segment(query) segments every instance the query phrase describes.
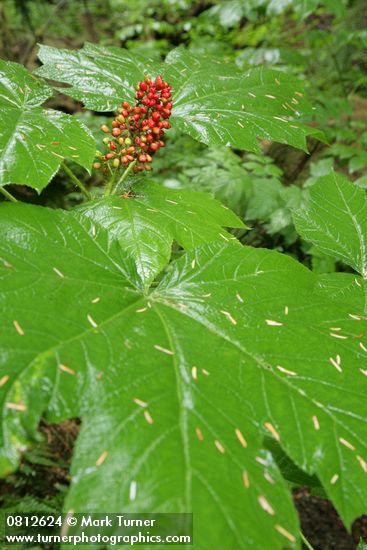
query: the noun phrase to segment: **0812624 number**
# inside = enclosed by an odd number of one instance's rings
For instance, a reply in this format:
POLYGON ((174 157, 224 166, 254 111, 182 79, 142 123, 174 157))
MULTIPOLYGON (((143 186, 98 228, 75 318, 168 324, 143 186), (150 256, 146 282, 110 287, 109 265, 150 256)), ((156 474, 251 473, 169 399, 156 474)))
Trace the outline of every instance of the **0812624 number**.
POLYGON ((62 522, 62 516, 42 515, 32 515, 28 514, 22 515, 18 515, 6 514, 6 525, 9 527, 49 527, 60 526, 61 528, 62 522))

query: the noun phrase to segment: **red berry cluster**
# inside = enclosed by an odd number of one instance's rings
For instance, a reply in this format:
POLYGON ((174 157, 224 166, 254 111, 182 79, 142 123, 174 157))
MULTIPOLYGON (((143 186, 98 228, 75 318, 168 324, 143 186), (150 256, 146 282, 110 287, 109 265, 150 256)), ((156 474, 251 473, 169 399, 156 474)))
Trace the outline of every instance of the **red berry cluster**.
POLYGON ((121 165, 127 167, 131 162, 137 161, 133 168, 134 172, 145 170, 151 170, 152 157, 158 149, 165 146, 164 137, 165 130, 170 128, 169 118, 171 114, 172 104, 171 87, 163 80, 161 76, 157 76, 153 82, 148 76, 137 85, 136 104, 133 108, 127 101, 123 102, 116 117, 112 122, 112 131, 105 125, 101 126, 101 131, 112 135, 103 139, 109 150, 106 154, 98 153, 98 161, 93 164, 95 169, 103 168, 104 174, 109 172, 108 163, 117 169, 121 165))

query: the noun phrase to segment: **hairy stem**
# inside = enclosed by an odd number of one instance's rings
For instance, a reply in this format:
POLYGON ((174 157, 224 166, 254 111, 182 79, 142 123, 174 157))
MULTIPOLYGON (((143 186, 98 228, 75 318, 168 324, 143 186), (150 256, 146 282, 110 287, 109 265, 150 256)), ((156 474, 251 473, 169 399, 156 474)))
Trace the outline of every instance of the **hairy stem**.
POLYGON ((67 165, 63 162, 61 164, 62 168, 64 171, 70 178, 73 182, 82 192, 86 197, 89 200, 91 200, 91 195, 85 186, 77 177, 67 165))
POLYGON ((7 199, 12 202, 18 202, 16 198, 4 188, 2 187, 0 187, 0 193, 7 199))

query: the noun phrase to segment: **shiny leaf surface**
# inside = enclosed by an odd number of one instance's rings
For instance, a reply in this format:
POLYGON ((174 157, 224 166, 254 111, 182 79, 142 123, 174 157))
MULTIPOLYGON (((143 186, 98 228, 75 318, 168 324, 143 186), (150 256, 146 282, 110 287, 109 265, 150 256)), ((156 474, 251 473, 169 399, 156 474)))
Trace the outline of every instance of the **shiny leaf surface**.
POLYGON ((367 433, 363 363, 367 341, 359 336, 367 330, 366 320, 352 318, 344 302, 322 297, 315 275, 290 258, 268 250, 245 248, 229 243, 203 245, 173 263, 157 288, 141 292, 134 263, 107 231, 82 215, 25 205, 2 205, 0 219, 1 308, 3 312, 0 336, 1 349, 2 435, 1 468, 3 473, 15 467, 19 454, 34 437, 42 413, 51 422, 77 416, 82 418, 82 428, 73 459, 72 482, 65 507, 78 511, 194 511, 196 524, 194 549, 211 549, 224 539, 230 548, 298 548, 298 527, 290 496, 270 453, 263 448, 264 435, 274 437, 297 465, 309 473, 316 473, 347 524, 366 510, 367 433))
POLYGON ((156 276, 169 262, 171 256, 173 240, 185 249, 190 250, 202 243, 216 241, 226 242, 236 239, 222 227, 246 227, 232 212, 207 194, 186 190, 171 190, 156 184, 152 181, 148 181, 134 187, 135 195, 129 196, 112 197, 81 206, 77 211, 88 217, 96 223, 109 230, 109 234, 120 240, 122 245, 130 254, 136 263, 138 275, 144 288, 148 286, 156 276))
POLYGON ((95 154, 95 142, 87 129, 73 117, 60 112, 49 109, 42 109, 41 104, 52 95, 54 91, 41 80, 28 73, 25 68, 17 64, 0 60, 0 185, 15 183, 29 186, 40 192, 48 183, 59 168, 61 161, 65 158, 69 158, 89 170, 95 154))
POLYGON ((291 145, 306 150, 306 136, 312 134, 319 138, 323 136, 315 129, 303 124, 298 120, 301 116, 312 112, 312 107, 304 97, 303 88, 300 82, 288 74, 263 67, 252 69, 244 73, 233 64, 201 56, 194 56, 183 48, 178 48, 168 54, 163 71, 164 76, 173 86, 173 99, 172 122, 198 140, 208 144, 221 144, 256 152, 260 150, 259 139, 268 139, 291 145))
POLYGON ((72 88, 62 88, 63 92, 83 102, 88 108, 105 111, 118 108, 124 99, 132 100, 135 92, 135 87, 146 71, 151 77, 161 72, 173 88, 173 99, 172 122, 196 139, 208 144, 220 144, 255 151, 259 150, 258 139, 269 139, 306 149, 306 136, 311 134, 321 138, 320 132, 297 121, 302 116, 311 112, 311 107, 305 98, 299 81, 286 74, 261 67, 243 73, 233 64, 201 56, 194 56, 183 48, 177 48, 168 55, 164 64, 158 64, 149 60, 145 60, 126 50, 87 45, 81 51, 61 50, 41 45, 39 56, 44 65, 37 72, 42 76, 70 84, 72 88))
POLYGON ((62 88, 62 92, 67 94, 77 100, 82 101, 87 108, 102 111, 111 111, 121 106, 123 100, 133 101, 135 94, 135 87, 152 65, 153 61, 119 48, 98 46, 87 43, 81 50, 59 49, 41 44, 38 56, 44 65, 35 72, 40 75, 53 80, 69 84, 71 88, 62 88))
POLYGON ((316 247, 326 254, 336 257, 352 267, 365 278, 367 278, 367 198, 364 190, 348 181, 345 176, 335 173, 320 178, 310 189, 310 199, 304 207, 294 213, 294 219, 297 231, 305 239, 312 242, 316 247))

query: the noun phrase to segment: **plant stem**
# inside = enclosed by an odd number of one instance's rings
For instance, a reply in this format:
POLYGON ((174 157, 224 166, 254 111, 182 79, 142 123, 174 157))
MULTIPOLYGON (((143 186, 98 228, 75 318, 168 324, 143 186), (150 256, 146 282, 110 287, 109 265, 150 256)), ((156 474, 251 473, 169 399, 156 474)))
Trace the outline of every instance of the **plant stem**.
POLYGON ((117 172, 119 170, 115 169, 113 173, 106 186, 104 196, 107 196, 111 195, 113 189, 113 185, 116 178, 117 172))
POLYGON ((302 532, 301 530, 300 533, 302 541, 309 550, 314 550, 312 546, 305 537, 302 532))
POLYGON ((5 188, 1 187, 0 186, 0 191, 3 195, 4 197, 10 201, 15 203, 18 202, 16 198, 8 192, 5 188))
POLYGON ((67 165, 63 162, 61 164, 62 168, 64 171, 77 186, 87 198, 87 199, 91 200, 91 196, 89 192, 82 182, 81 182, 67 165))
POLYGON ((135 165, 137 161, 136 159, 135 161, 131 162, 127 168, 123 173, 120 179, 119 179, 112 192, 113 195, 115 191, 116 191, 125 180, 135 165))

